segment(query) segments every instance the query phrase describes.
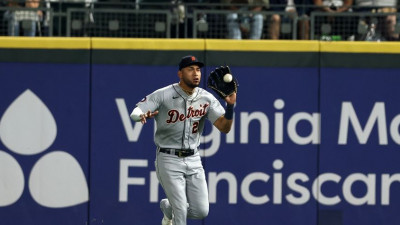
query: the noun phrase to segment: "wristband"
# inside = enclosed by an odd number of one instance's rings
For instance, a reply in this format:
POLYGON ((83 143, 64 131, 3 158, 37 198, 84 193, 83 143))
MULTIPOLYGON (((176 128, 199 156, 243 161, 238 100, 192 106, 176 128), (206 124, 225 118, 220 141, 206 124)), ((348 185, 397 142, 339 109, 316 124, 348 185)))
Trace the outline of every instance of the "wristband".
POLYGON ((227 104, 226 109, 226 111, 224 117, 229 120, 232 120, 233 118, 234 108, 234 104, 230 105, 232 104, 227 104))
POLYGON ((136 122, 142 121, 141 120, 141 115, 143 114, 142 110, 138 107, 136 107, 132 112, 130 116, 130 118, 136 122))

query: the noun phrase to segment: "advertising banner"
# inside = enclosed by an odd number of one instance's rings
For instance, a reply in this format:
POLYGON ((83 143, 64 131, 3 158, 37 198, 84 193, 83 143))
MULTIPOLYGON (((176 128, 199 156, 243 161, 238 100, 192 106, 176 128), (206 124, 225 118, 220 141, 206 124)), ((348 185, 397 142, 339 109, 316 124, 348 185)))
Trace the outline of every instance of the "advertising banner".
POLYGON ((262 46, 269 49, 258 49, 260 42, 246 42, 221 44, 217 41, 190 41, 177 50, 181 41, 172 41, 172 48, 165 39, 161 44, 168 49, 159 50, 144 39, 122 42, 118 39, 113 50, 112 39, 100 39, 96 41, 85 39, 85 46, 70 45, 70 49, 36 49, 36 42, 32 42, 32 49, 16 49, 6 46, 0 49, 0 225, 103 225, 159 225, 163 216, 158 202, 165 196, 155 172, 156 147, 153 140, 156 125, 152 119, 144 125, 132 121, 129 116, 137 103, 155 90, 179 82, 177 67, 180 58, 193 50, 206 65, 202 70, 202 81, 200 87, 212 92, 206 85, 208 74, 218 66, 228 63, 239 84, 233 124, 230 134, 222 134, 210 122, 206 122, 200 145, 200 151, 208 185, 210 208, 209 215, 203 220, 188 220, 188 225, 241 224, 264 225, 397 225, 400 220, 400 167, 398 161, 400 157, 400 97, 397 93, 400 80, 397 52, 373 54, 368 46, 369 53, 346 53, 349 45, 331 43, 321 44, 327 52, 319 51, 319 42, 301 43, 283 42, 277 47, 266 40, 262 46), (375 60, 376 54, 382 59, 392 58, 384 67, 375 60), (20 59, 22 53, 30 53, 20 59), (191 49, 194 42, 197 47, 191 49))
MULTIPOLYGON (((253 224, 264 224, 266 220, 278 224, 291 224, 295 222, 305 224, 316 224, 316 203, 310 197, 311 185, 306 183, 306 178, 311 179, 317 175, 319 114, 318 109, 318 75, 316 69, 301 69, 232 67, 232 70, 239 81, 239 98, 236 108, 234 127, 228 135, 223 135, 208 122, 203 135, 201 149, 209 187, 211 208, 205 224, 224 224, 228 221, 237 221, 242 224, 251 219, 253 224), (263 83, 263 89, 254 88, 256 84, 263 83), (293 216, 287 217, 287 212, 293 216)), ((91 219, 98 221, 112 221, 118 224, 131 224, 133 220, 141 224, 157 224, 162 217, 158 201, 165 196, 156 178, 154 165, 155 153, 155 146, 153 142, 154 124, 152 120, 143 126, 130 120, 129 115, 138 101, 157 89, 179 81, 176 67, 157 67, 94 65, 93 70, 92 106, 91 183, 91 219)), ((206 68, 205 75, 215 68, 206 68)), ((207 81, 204 74, 203 84, 207 81)))
POLYGON ((154 121, 150 120, 144 127, 141 123, 134 123, 129 116, 136 104, 148 94, 177 80, 176 67, 153 67, 126 65, 121 66, 115 65, 93 65, 93 74, 92 102, 91 169, 91 193, 90 212, 93 224, 102 224, 102 221, 112 224, 156 224, 160 223, 162 216, 159 206, 160 197, 164 194, 158 182, 155 172, 154 162, 156 149, 153 141, 154 121))
POLYGON ((89 174, 89 120, 90 116, 89 105, 90 101, 89 88, 89 64, 53 64, 31 63, 0 63, 0 140, 0 223, 6 225, 29 224, 57 224, 68 225, 85 224, 81 221, 87 221, 88 212, 89 190, 88 182, 89 174))
MULTIPOLYGON (((398 79, 394 70, 367 72, 361 69, 322 69, 320 77, 317 69, 303 68, 263 68, 231 67, 239 81, 239 98, 236 106, 234 127, 228 135, 222 134, 209 124, 205 127, 201 148, 209 187, 210 215, 202 222, 206 224, 245 223, 250 220, 255 224, 265 224, 266 220, 274 224, 353 224, 361 221, 366 224, 396 224, 398 217, 394 211, 398 208, 396 188, 399 184, 396 147, 399 142, 397 109, 394 85, 398 79), (264 84, 260 91, 255 84, 264 84)), ((142 224, 157 223, 162 216, 157 205, 164 194, 157 181, 154 169, 155 147, 153 143, 154 124, 152 120, 144 126, 131 122, 128 116, 139 100, 156 89, 177 81, 175 77, 176 67, 149 68, 136 66, 111 66, 97 65, 95 70, 93 96, 100 96, 93 101, 93 112, 93 132, 92 157, 92 186, 92 212, 94 216, 123 224, 138 220, 142 224), (105 189, 98 187, 107 182, 105 189), (159 76, 158 70, 166 72, 159 76), (142 85, 150 81, 152 85, 142 85)), ((205 75, 214 68, 207 67, 205 75)), ((191 225, 200 221, 189 221, 191 225)))
POLYGON ((400 82, 399 70, 393 69, 368 69, 336 68, 321 68, 321 141, 319 163, 319 209, 321 213, 320 219, 326 224, 330 221, 341 221, 341 224, 397 224, 400 219, 400 215, 396 212, 400 207, 400 168, 397 160, 400 156, 399 148, 400 140, 399 131, 400 115, 400 98, 397 94, 397 86, 400 82))

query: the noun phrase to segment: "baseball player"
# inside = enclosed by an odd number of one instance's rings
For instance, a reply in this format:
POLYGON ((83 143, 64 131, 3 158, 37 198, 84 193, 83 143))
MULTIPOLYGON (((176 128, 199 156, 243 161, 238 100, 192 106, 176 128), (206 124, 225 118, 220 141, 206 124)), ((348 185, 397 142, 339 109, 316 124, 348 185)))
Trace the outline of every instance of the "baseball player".
POLYGON ((147 119, 154 118, 157 126, 154 138, 157 149, 155 166, 159 181, 163 188, 167 198, 161 200, 160 207, 164 215, 161 225, 186 225, 187 219, 203 219, 208 215, 209 207, 207 185, 204 171, 198 149, 201 134, 203 130, 205 119, 207 119, 222 132, 226 133, 230 131, 233 119, 233 106, 236 101, 236 92, 224 98, 227 104, 226 110, 212 94, 199 87, 201 79, 201 68, 205 65, 193 56, 186 56, 181 59, 178 72, 179 82, 154 91, 137 104, 130 116, 134 121, 145 124, 147 119))

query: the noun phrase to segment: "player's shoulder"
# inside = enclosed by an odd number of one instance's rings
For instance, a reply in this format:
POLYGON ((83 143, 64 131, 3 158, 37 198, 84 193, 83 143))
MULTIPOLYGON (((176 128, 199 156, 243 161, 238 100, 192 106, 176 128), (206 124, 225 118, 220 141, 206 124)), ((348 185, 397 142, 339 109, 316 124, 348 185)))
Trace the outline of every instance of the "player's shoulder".
POLYGON ((159 88, 158 91, 165 91, 163 92, 168 91, 170 90, 174 88, 172 87, 176 84, 171 84, 169 85, 168 85, 164 87, 159 88))
POLYGON ((173 84, 163 87, 160 88, 154 91, 153 94, 163 94, 167 92, 169 92, 173 90, 173 84))

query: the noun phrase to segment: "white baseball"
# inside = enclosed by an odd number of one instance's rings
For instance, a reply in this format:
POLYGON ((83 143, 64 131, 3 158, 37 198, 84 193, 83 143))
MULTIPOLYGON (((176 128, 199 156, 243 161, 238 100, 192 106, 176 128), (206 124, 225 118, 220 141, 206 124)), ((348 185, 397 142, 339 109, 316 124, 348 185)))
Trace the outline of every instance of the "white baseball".
POLYGON ((233 78, 231 74, 227 73, 229 74, 225 74, 223 78, 224 82, 229 83, 231 82, 233 78))

